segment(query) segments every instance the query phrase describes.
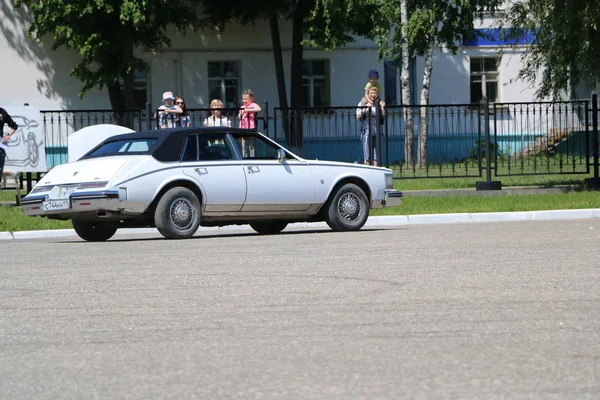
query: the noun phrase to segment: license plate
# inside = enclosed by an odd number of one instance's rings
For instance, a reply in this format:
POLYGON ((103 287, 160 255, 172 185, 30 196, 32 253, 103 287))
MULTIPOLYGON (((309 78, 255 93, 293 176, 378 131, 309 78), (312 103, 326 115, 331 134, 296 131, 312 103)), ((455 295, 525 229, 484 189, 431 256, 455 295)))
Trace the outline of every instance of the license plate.
POLYGON ((53 200, 45 201, 42 203, 42 207, 44 211, 62 210, 69 209, 70 207, 70 200, 66 199, 64 200, 53 200))

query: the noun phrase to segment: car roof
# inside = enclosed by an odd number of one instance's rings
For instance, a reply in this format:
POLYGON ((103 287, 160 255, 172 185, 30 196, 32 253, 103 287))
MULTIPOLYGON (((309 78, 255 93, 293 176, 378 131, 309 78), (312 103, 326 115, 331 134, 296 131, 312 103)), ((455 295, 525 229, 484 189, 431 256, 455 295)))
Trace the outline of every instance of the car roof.
MULTIPOLYGON (((191 134, 203 134, 226 133, 250 135, 258 135, 257 131, 245 129, 222 127, 197 127, 183 128, 169 128, 157 130, 150 130, 135 132, 121 134, 109 137, 86 153, 81 159, 91 158, 95 151, 106 144, 121 141, 131 141, 149 139, 153 139, 153 144, 146 153, 153 156, 160 161, 174 161, 180 158, 182 150, 185 145, 186 137, 191 134)), ((104 154, 104 156, 109 155, 118 155, 118 152, 113 154, 104 154)))
POLYGON ((252 130, 238 128, 220 127, 193 127, 185 128, 182 127, 178 128, 172 128, 148 130, 122 134, 109 137, 103 142, 111 142, 115 141, 140 138, 154 138, 162 142, 163 141, 174 136, 185 136, 189 134, 200 134, 204 133, 208 134, 218 132, 240 133, 247 134, 257 134, 257 132, 252 130))

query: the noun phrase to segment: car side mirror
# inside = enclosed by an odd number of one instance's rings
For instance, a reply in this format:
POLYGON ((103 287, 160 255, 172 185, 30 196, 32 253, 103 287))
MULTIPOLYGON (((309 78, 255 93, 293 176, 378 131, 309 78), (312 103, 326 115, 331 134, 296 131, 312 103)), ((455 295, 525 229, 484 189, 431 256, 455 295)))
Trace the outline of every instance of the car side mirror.
POLYGON ((277 158, 280 163, 283 163, 286 158, 286 155, 285 150, 279 148, 277 158))

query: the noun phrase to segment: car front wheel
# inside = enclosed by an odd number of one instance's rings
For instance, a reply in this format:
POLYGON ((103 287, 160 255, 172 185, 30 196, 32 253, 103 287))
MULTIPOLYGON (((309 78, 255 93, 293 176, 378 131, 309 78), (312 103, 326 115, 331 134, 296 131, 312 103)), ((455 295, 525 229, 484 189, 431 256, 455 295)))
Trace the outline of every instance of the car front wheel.
POLYGON ((154 221, 157 229, 165 238, 172 239, 179 239, 188 238, 194 235, 200 225, 201 219, 201 207, 200 202, 196 195, 189 189, 182 187, 176 187, 167 191, 160 199, 155 210, 154 221))
POLYGON ((250 223, 250 227, 258 233, 264 235, 268 235, 279 234, 288 224, 287 222, 273 221, 266 221, 264 222, 256 222, 250 223))
POLYGON ((329 227, 335 231, 352 231, 361 229, 366 222, 369 212, 369 206, 368 199, 364 191, 359 186, 349 183, 340 187, 330 198, 325 206, 324 214, 325 220, 329 227))
POLYGON ((115 234, 117 230, 117 226, 113 223, 101 222, 90 222, 86 221, 72 220, 72 224, 75 231, 79 237, 87 241, 96 242, 105 241, 109 239, 115 234))

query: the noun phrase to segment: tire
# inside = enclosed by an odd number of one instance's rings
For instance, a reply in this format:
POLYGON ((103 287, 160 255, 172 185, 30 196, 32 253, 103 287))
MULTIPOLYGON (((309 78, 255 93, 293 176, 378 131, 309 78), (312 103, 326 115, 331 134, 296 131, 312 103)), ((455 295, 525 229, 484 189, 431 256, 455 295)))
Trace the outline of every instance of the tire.
POLYGON ((270 235, 279 234, 289 223, 282 221, 265 221, 263 222, 256 222, 250 223, 250 227, 258 233, 264 235, 270 235))
POLYGON ((193 237, 199 226, 201 221, 201 205, 199 199, 191 190, 184 187, 174 187, 163 194, 157 204, 154 214, 154 219, 155 225, 159 232, 167 239, 181 239, 193 237))
POLYGON ((80 238, 87 241, 94 242, 98 242, 105 241, 109 239, 116 233, 117 229, 117 225, 113 223, 99 222, 90 222, 86 221, 72 220, 72 224, 74 229, 80 238))
POLYGON ((344 185, 334 192, 326 204, 324 210, 324 218, 329 227, 335 231, 353 231, 360 230, 366 222, 369 214, 369 201, 364 191, 359 186, 349 183, 344 185))
POLYGON ((28 151, 28 159, 29 163, 32 167, 36 167, 38 165, 39 159, 39 154, 38 143, 37 145, 35 134, 34 134, 30 132, 28 135, 27 145, 28 151))

